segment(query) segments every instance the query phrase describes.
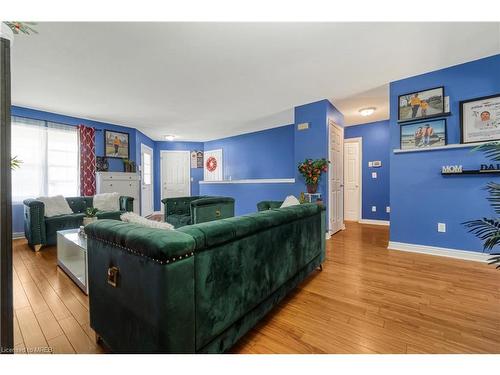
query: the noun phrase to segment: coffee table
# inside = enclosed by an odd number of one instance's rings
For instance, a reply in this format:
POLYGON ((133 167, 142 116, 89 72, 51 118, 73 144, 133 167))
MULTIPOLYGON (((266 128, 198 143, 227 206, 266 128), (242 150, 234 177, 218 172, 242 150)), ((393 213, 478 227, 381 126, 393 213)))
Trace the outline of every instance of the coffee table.
POLYGON ((88 295, 88 273, 87 250, 87 241, 85 237, 79 235, 79 229, 71 229, 67 230, 57 231, 57 264, 80 288, 84 293, 88 295))

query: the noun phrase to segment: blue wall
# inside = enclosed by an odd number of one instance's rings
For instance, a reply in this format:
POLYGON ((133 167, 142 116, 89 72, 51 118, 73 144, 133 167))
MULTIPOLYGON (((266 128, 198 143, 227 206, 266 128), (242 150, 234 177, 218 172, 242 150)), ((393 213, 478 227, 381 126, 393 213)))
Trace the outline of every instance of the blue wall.
MULTIPOLYGON (((166 150, 192 151, 194 150, 199 151, 199 150, 203 151, 204 147, 202 142, 179 142, 157 141, 155 142, 154 165, 154 206, 155 211, 160 211, 161 207, 161 172, 160 155, 161 151, 166 150)), ((203 168, 191 168, 191 195, 200 195, 199 186, 199 181, 203 180, 203 168)))
MULTIPOLYGON (((466 220, 494 216, 494 212, 486 200, 487 193, 483 188, 490 181, 499 181, 499 177, 489 176, 440 176, 441 165, 462 164, 465 169, 475 169, 487 159, 478 152, 472 153, 470 148, 461 149, 443 150, 398 154, 390 153, 390 164, 391 241, 475 251, 482 251, 482 244, 460 224, 466 220), (437 233, 437 222, 447 223, 447 233, 437 233)), ((391 118, 390 123, 391 149, 399 148, 399 126, 397 122, 397 97, 401 94, 444 85, 446 96, 450 96, 450 110, 452 115, 447 118, 448 144, 460 143, 459 101, 472 98, 500 93, 500 55, 491 57, 394 82, 390 86, 390 98, 391 118)))
POLYGON ((346 139, 360 137, 362 138, 362 211, 362 219, 381 220, 389 220, 389 215, 386 211, 386 207, 390 205, 390 174, 389 160, 390 156, 390 129, 389 120, 353 126, 345 127, 344 138, 346 139), (382 161, 382 166, 377 168, 368 167, 368 162, 378 160, 382 161), (373 179, 370 174, 377 171, 377 178, 373 179), (372 206, 377 206, 377 212, 370 211, 372 206))
POLYGON ((293 178, 295 173, 293 161, 294 149, 294 125, 288 125, 281 127, 210 141, 204 143, 204 149, 208 151, 218 149, 223 149, 224 171, 224 180, 268 178, 293 178))

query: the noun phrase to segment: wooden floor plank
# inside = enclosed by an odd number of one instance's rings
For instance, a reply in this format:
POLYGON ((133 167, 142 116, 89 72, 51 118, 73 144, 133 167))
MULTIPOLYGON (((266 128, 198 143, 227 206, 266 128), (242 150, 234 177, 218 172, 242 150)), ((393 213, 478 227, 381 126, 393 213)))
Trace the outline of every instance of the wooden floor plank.
MULTIPOLYGON (((231 349, 234 353, 500 353, 500 273, 483 263, 426 255, 387 250, 388 227, 347 223, 346 230, 335 234, 327 243, 326 257, 322 272, 315 271, 231 349)), ((19 351, 42 345, 49 345, 55 353, 101 353, 106 351, 94 342, 94 333, 89 324, 88 297, 56 266, 57 256, 55 247, 48 247, 37 253, 29 249, 24 240, 15 240, 14 245, 14 304, 18 323, 15 322, 15 346, 19 351)))

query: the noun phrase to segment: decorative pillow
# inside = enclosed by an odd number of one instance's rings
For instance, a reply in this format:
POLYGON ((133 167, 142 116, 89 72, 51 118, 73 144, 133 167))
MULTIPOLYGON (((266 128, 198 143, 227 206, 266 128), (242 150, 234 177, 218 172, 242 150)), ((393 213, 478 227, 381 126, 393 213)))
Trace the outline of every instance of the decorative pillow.
POLYGON ((97 194, 93 197, 93 207, 101 211, 119 211, 119 200, 120 194, 116 192, 111 193, 107 193, 97 194))
POLYGON ((174 230, 174 226, 168 223, 151 220, 145 218, 132 212, 128 212, 121 215, 120 219, 125 222, 134 223, 146 227, 153 228, 170 230, 174 230))
POLYGON ((298 205, 300 205, 300 203, 298 199, 295 196, 291 195, 289 197, 288 195, 280 207, 281 208, 293 206, 298 205))
POLYGON ((44 203, 44 209, 46 217, 50 217, 58 215, 69 214, 74 214, 65 198, 61 195, 50 197, 41 197, 35 198, 44 203))

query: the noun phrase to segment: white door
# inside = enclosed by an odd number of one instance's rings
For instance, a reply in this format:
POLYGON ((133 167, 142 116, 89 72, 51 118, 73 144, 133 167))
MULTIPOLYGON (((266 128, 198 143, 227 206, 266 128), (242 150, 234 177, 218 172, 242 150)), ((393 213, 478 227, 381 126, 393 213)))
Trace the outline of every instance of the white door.
POLYGON ((153 213, 154 209, 153 208, 153 150, 149 147, 141 143, 141 216, 147 216, 153 213))
POLYGON ((344 180, 345 198, 344 207, 345 220, 357 221, 361 219, 360 211, 361 205, 361 139, 357 138, 345 140, 344 147, 344 180))
POLYGON ((332 234, 344 229, 344 217, 343 202, 344 202, 343 191, 343 129, 337 125, 331 120, 329 120, 329 159, 331 163, 329 171, 329 188, 330 192, 329 197, 329 229, 332 234))
POLYGON ((190 196, 190 151, 161 151, 161 167, 162 185, 161 198, 169 198, 190 196))

